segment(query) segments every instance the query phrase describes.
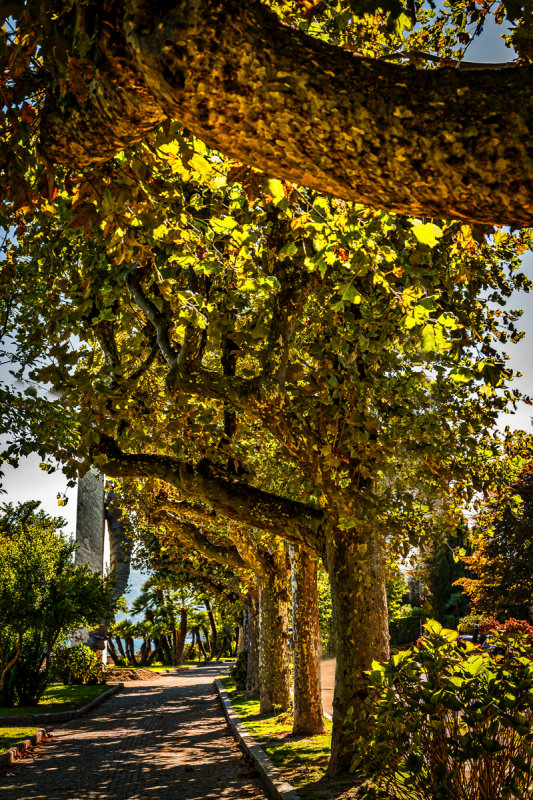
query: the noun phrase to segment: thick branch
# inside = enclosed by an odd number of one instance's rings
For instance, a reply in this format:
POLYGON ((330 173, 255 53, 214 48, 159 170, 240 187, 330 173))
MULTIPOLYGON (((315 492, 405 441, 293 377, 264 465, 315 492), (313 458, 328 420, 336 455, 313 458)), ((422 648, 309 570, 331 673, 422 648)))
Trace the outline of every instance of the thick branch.
MULTIPOLYGON (((170 312, 160 311, 153 301, 148 298, 141 285, 144 273, 141 268, 135 267, 127 273, 125 280, 132 296, 155 329, 159 347, 169 366, 166 380, 167 390, 185 392, 209 399, 219 399, 232 406, 248 412, 264 422, 269 431, 276 437, 301 464, 307 473, 317 477, 319 471, 315 457, 320 451, 322 443, 307 424, 286 405, 287 398, 277 380, 266 376, 250 379, 244 379, 234 375, 234 366, 223 356, 224 375, 204 369, 196 361, 201 335, 191 330, 179 353, 172 344, 171 333, 172 322, 170 312), (191 361, 187 354, 193 356, 191 361)), ((293 293, 291 289, 285 290, 288 295, 282 302, 288 304, 304 302, 300 279, 293 293)), ((294 305, 293 311, 284 310, 281 319, 286 323, 283 327, 283 336, 290 336, 293 315, 297 314, 299 306, 294 305)))
POLYGON ((236 540, 230 545, 224 545, 213 542, 206 533, 190 523, 184 522, 164 508, 156 512, 154 519, 171 527, 182 543, 190 544, 204 556, 221 564, 241 569, 251 569, 258 578, 263 579, 276 568, 273 559, 267 551, 250 543, 245 536, 237 536, 236 540))
MULTIPOLYGON (((269 551, 257 544, 253 543, 247 535, 242 532, 241 526, 232 526, 227 519, 225 524, 229 524, 228 536, 240 555, 259 578, 263 578, 277 568, 269 551)), ((204 536, 210 533, 218 535, 216 525, 220 520, 215 511, 208 512, 202 504, 171 499, 160 495, 157 499, 157 508, 156 517, 160 518, 162 513, 166 514, 166 518, 181 523, 183 514, 205 523, 209 526, 214 526, 203 530, 204 536)))
POLYGON ((183 544, 190 545, 204 556, 218 563, 240 569, 249 569, 250 565, 243 559, 235 545, 223 545, 215 544, 198 528, 190 523, 181 520, 164 509, 160 509, 152 516, 155 522, 169 526, 183 544))
POLYGON ((321 554, 323 547, 322 525, 324 518, 323 511, 296 501, 266 492, 238 481, 234 481, 212 474, 200 474, 192 465, 171 457, 148 454, 129 455, 122 453, 111 441, 102 439, 100 451, 108 457, 107 463, 98 465, 103 473, 111 477, 125 477, 132 476, 158 478, 175 487, 186 496, 200 500, 229 518, 285 538, 292 543, 308 546, 321 554))
POLYGON ((141 283, 145 273, 143 269, 137 265, 128 271, 125 277, 126 284, 133 298, 139 307, 153 326, 157 337, 157 343, 162 354, 171 368, 178 362, 178 351, 175 350, 171 342, 170 330, 171 328, 171 320, 168 315, 158 309, 154 302, 147 297, 142 288, 141 283))
POLYGON ((96 86, 85 104, 60 106, 49 100, 41 128, 41 149, 47 158, 82 167, 109 158, 114 152, 142 138, 167 115, 179 120, 212 147, 266 172, 342 198, 402 213, 522 226, 533 223, 533 95, 531 91, 533 66, 498 70, 463 71, 452 68, 423 70, 359 57, 282 24, 268 8, 257 2, 189 0, 164 5, 143 0, 124 0, 124 5, 110 3, 111 26, 102 13, 96 86), (103 32, 112 26, 118 34, 105 40, 103 32), (122 7, 124 37, 120 35, 122 7))

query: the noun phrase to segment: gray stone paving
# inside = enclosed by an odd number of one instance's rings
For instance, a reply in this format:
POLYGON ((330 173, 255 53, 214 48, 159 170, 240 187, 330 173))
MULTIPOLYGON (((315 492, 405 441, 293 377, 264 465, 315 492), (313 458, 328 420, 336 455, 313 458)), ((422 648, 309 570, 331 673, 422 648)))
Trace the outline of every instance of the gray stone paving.
POLYGON ((253 797, 264 800, 266 796, 257 776, 236 746, 226 727, 213 687, 213 680, 220 671, 220 665, 207 665, 193 670, 185 670, 175 675, 154 678, 154 682, 132 682, 125 685, 124 689, 89 715, 55 728, 52 732, 57 738, 35 750, 38 757, 19 762, 9 770, 16 775, 0 777, 0 800, 211 800, 253 797))

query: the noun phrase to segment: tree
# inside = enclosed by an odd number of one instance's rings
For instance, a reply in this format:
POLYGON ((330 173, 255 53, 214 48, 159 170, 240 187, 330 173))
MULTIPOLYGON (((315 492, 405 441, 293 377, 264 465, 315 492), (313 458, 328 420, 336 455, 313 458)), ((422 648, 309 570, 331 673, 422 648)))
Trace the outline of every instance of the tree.
POLYGON ((532 440, 530 435, 518 433, 508 444, 506 457, 499 466, 504 473, 502 484, 492 495, 476 519, 471 536, 472 553, 468 556, 465 552, 462 559, 467 568, 467 576, 456 581, 468 595, 474 612, 503 621, 510 618, 533 621, 533 481, 532 440))
MULTIPOLYGON (((174 540, 180 547, 193 548, 206 557, 239 570, 251 570, 256 576, 260 587, 259 598, 259 680, 261 713, 269 713, 276 707, 286 712, 290 705, 290 683, 288 641, 288 604, 289 600, 288 577, 288 560, 285 546, 279 538, 263 541, 251 532, 244 531, 235 526, 228 533, 229 543, 220 540, 220 532, 204 523, 201 529, 180 515, 184 513, 189 518, 191 511, 190 506, 167 498, 158 504, 159 509, 153 520, 170 528, 174 540)), ((172 545, 167 536, 164 540, 167 548, 172 545)))
MULTIPOLYGON (((61 392, 61 406, 74 422, 57 426, 58 404, 47 406, 29 393, 5 393, 11 430, 39 419, 39 451, 58 456, 71 476, 91 462, 107 474, 134 482, 160 480, 197 503, 206 519, 224 517, 313 550, 328 566, 339 639, 332 770, 338 767, 344 747, 346 712, 357 696, 358 674, 388 650, 383 566, 384 541, 391 532, 391 509, 425 508, 412 485, 465 478, 471 490, 479 442, 511 395, 503 389, 505 370, 493 343, 496 337, 516 339, 515 317, 478 301, 478 291, 500 303, 523 278, 516 274, 517 256, 528 240, 499 233, 489 242, 478 228, 408 220, 333 201, 242 172, 238 176, 217 156, 171 127, 155 143, 114 162, 111 171, 73 197, 63 191, 49 208, 37 212, 6 255, 8 331, 32 379, 50 382, 61 392), (408 459, 412 467, 408 480, 399 467, 408 459), (74 333, 80 346, 75 352, 70 344, 74 333)), ((10 443, 5 454, 14 460, 21 444, 10 443)))
POLYGON ((422 610, 427 618, 436 620, 447 628, 455 627, 459 618, 467 613, 468 601, 456 582, 465 576, 465 567, 457 553, 470 551, 468 540, 469 534, 466 519, 460 519, 456 524, 449 520, 444 521, 445 529, 437 532, 422 555, 422 565, 417 574, 422 583, 424 602, 422 610))
MULTIPOLYGON (((259 2, 181 2, 171 9, 139 0, 120 2, 41 3, 14 1, 5 10, 19 21, 19 37, 7 32, 3 48, 5 118, 13 135, 7 146, 18 140, 20 123, 36 127, 43 159, 78 169, 106 160, 145 137, 169 117, 178 120, 210 146, 268 173, 333 195, 398 212, 487 223, 530 225, 533 187, 531 148, 532 21, 528 3, 512 0, 499 4, 496 18, 517 23, 513 40, 522 58, 514 69, 455 70, 462 55, 445 37, 453 27, 459 42, 468 43, 467 25, 473 21, 481 29, 488 7, 461 0, 442 12, 435 24, 421 2, 409 4, 423 24, 402 41, 401 30, 412 25, 399 3, 388 3, 390 26, 382 3, 354 2, 303 4, 270 3, 278 15, 259 2), (361 21, 357 14, 380 7, 379 14, 361 21), (394 62, 410 59, 409 67, 394 62), (415 68, 429 63, 434 69, 415 68)), ((5 166, 11 191, 24 204, 32 192, 18 163, 5 166)), ((49 196, 52 172, 39 189, 49 196)))
POLYGON ((327 732, 325 728, 321 690, 320 664, 321 644, 319 609, 318 576, 318 566, 316 558, 305 549, 292 546, 290 552, 292 579, 293 660, 294 686, 294 719, 293 734, 314 735, 327 732))
POLYGON ((168 663, 178 666, 183 662, 187 629, 187 621, 189 609, 192 604, 191 592, 181 587, 177 588, 163 576, 155 573, 144 582, 140 593, 131 606, 131 613, 136 614, 144 612, 147 621, 154 626, 154 631, 159 637, 165 637, 166 651, 171 653, 171 659, 168 663))
POLYGON ((48 681, 51 653, 60 638, 87 624, 93 624, 111 612, 113 599, 111 579, 89 573, 88 568, 72 565, 72 557, 75 547, 59 530, 66 524, 61 518, 50 517, 38 508, 39 503, 34 501, 17 505, 3 504, 0 520, 0 631, 0 693, 4 687, 21 654, 25 640, 38 639, 32 646, 36 679, 32 701, 37 703, 48 681))

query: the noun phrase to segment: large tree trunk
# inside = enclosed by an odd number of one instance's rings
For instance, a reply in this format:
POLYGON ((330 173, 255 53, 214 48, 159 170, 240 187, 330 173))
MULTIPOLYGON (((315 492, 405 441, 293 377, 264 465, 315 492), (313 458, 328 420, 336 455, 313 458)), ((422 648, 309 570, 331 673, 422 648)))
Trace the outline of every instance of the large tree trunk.
POLYGON ((321 692, 320 669, 320 633, 318 607, 317 563, 306 550, 292 546, 290 550, 292 578, 294 662, 294 717, 293 734, 312 735, 325 733, 321 692))
POLYGON ((116 644, 121 657, 122 662, 127 658, 122 642, 121 638, 118 636, 116 636, 115 639, 116 644))
POLYGON ((245 647, 247 655, 246 696, 258 695, 260 690, 259 671, 259 590, 257 584, 248 591, 246 599, 246 606, 244 632, 245 640, 245 647))
POLYGON ((77 105, 48 97, 41 124, 41 149, 46 157, 77 169, 106 159, 143 137, 168 116, 179 120, 209 145, 265 172, 333 195, 406 214, 525 226, 533 222, 533 184, 531 119, 533 115, 532 66, 501 70, 464 71, 452 68, 424 70, 358 57, 284 24, 263 4, 238 0, 162 3, 126 0, 124 18, 121 3, 110 3, 79 23, 80 28, 96 38, 96 52, 83 65, 88 75, 96 65, 94 85, 77 105), (100 30, 94 32, 94 19, 99 20, 100 30))
POLYGON ((288 647, 288 571, 284 568, 285 556, 284 550, 280 549, 276 555, 277 569, 270 571, 260 580, 260 636, 259 653, 260 663, 259 667, 260 679, 260 713, 268 713, 276 710, 285 711, 290 707, 291 698, 290 691, 290 667, 288 647))
POLYGON ((332 746, 328 774, 334 775, 347 771, 352 758, 354 743, 360 736, 366 739, 369 733, 365 719, 358 719, 358 710, 366 695, 362 682, 363 672, 371 667, 372 660, 384 660, 389 654, 388 617, 383 556, 379 538, 363 525, 357 532, 336 530, 331 532, 327 541, 327 564, 331 585, 334 624, 336 629, 337 655, 333 709, 333 727, 332 746), (347 730, 347 713, 350 706, 354 710, 347 730))

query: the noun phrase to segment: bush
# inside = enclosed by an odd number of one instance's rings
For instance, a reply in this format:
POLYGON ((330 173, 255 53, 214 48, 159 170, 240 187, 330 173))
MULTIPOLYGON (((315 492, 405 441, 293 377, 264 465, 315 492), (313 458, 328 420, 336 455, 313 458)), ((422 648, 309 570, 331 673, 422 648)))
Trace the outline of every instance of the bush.
POLYGON ((239 653, 235 664, 230 671, 230 676, 236 683, 237 689, 244 691, 246 688, 248 653, 246 649, 245 649, 239 653))
POLYGON ((456 615, 450 614, 444 614, 442 618, 442 622, 447 629, 457 630, 459 619, 456 615))
POLYGON ((85 684, 93 685, 103 682, 103 673, 102 664, 97 654, 84 644, 79 644, 72 647, 57 650, 52 656, 52 670, 55 675, 66 684, 80 685, 85 684))
POLYGON ((480 633, 485 634, 491 631, 497 631, 500 636, 503 636, 519 634, 525 637, 524 644, 526 641, 533 642, 533 627, 528 621, 511 618, 505 621, 503 624, 494 619, 485 619, 480 624, 480 633))
POLYGON ((399 646, 415 642, 418 638, 420 634, 420 614, 419 610, 410 606, 404 606, 399 610, 401 615, 399 615, 389 621, 390 642, 392 646, 399 646))
POLYGON ((444 629, 432 620, 425 626, 428 632, 416 647, 396 654, 386 663, 374 663, 368 678, 370 686, 367 713, 373 725, 371 743, 356 742, 353 767, 369 787, 366 796, 409 798, 415 800, 524 800, 531 797, 533 758, 533 714, 530 706, 533 689, 533 662, 526 657, 531 648, 529 637, 507 633, 498 641, 509 655, 505 657, 494 655, 471 643, 459 643, 457 632, 444 629))
POLYGON ((7 673, 3 688, 0 692, 0 705, 5 707, 22 706, 32 706, 37 705, 49 681, 49 676, 41 667, 43 657, 46 652, 46 644, 38 632, 33 631, 24 635, 20 655, 12 668, 7 673))
POLYGON ((458 630, 460 634, 469 635, 473 635, 475 626, 480 624, 483 620, 483 616, 479 614, 470 614, 472 615, 465 616, 460 619, 458 623, 458 630))

